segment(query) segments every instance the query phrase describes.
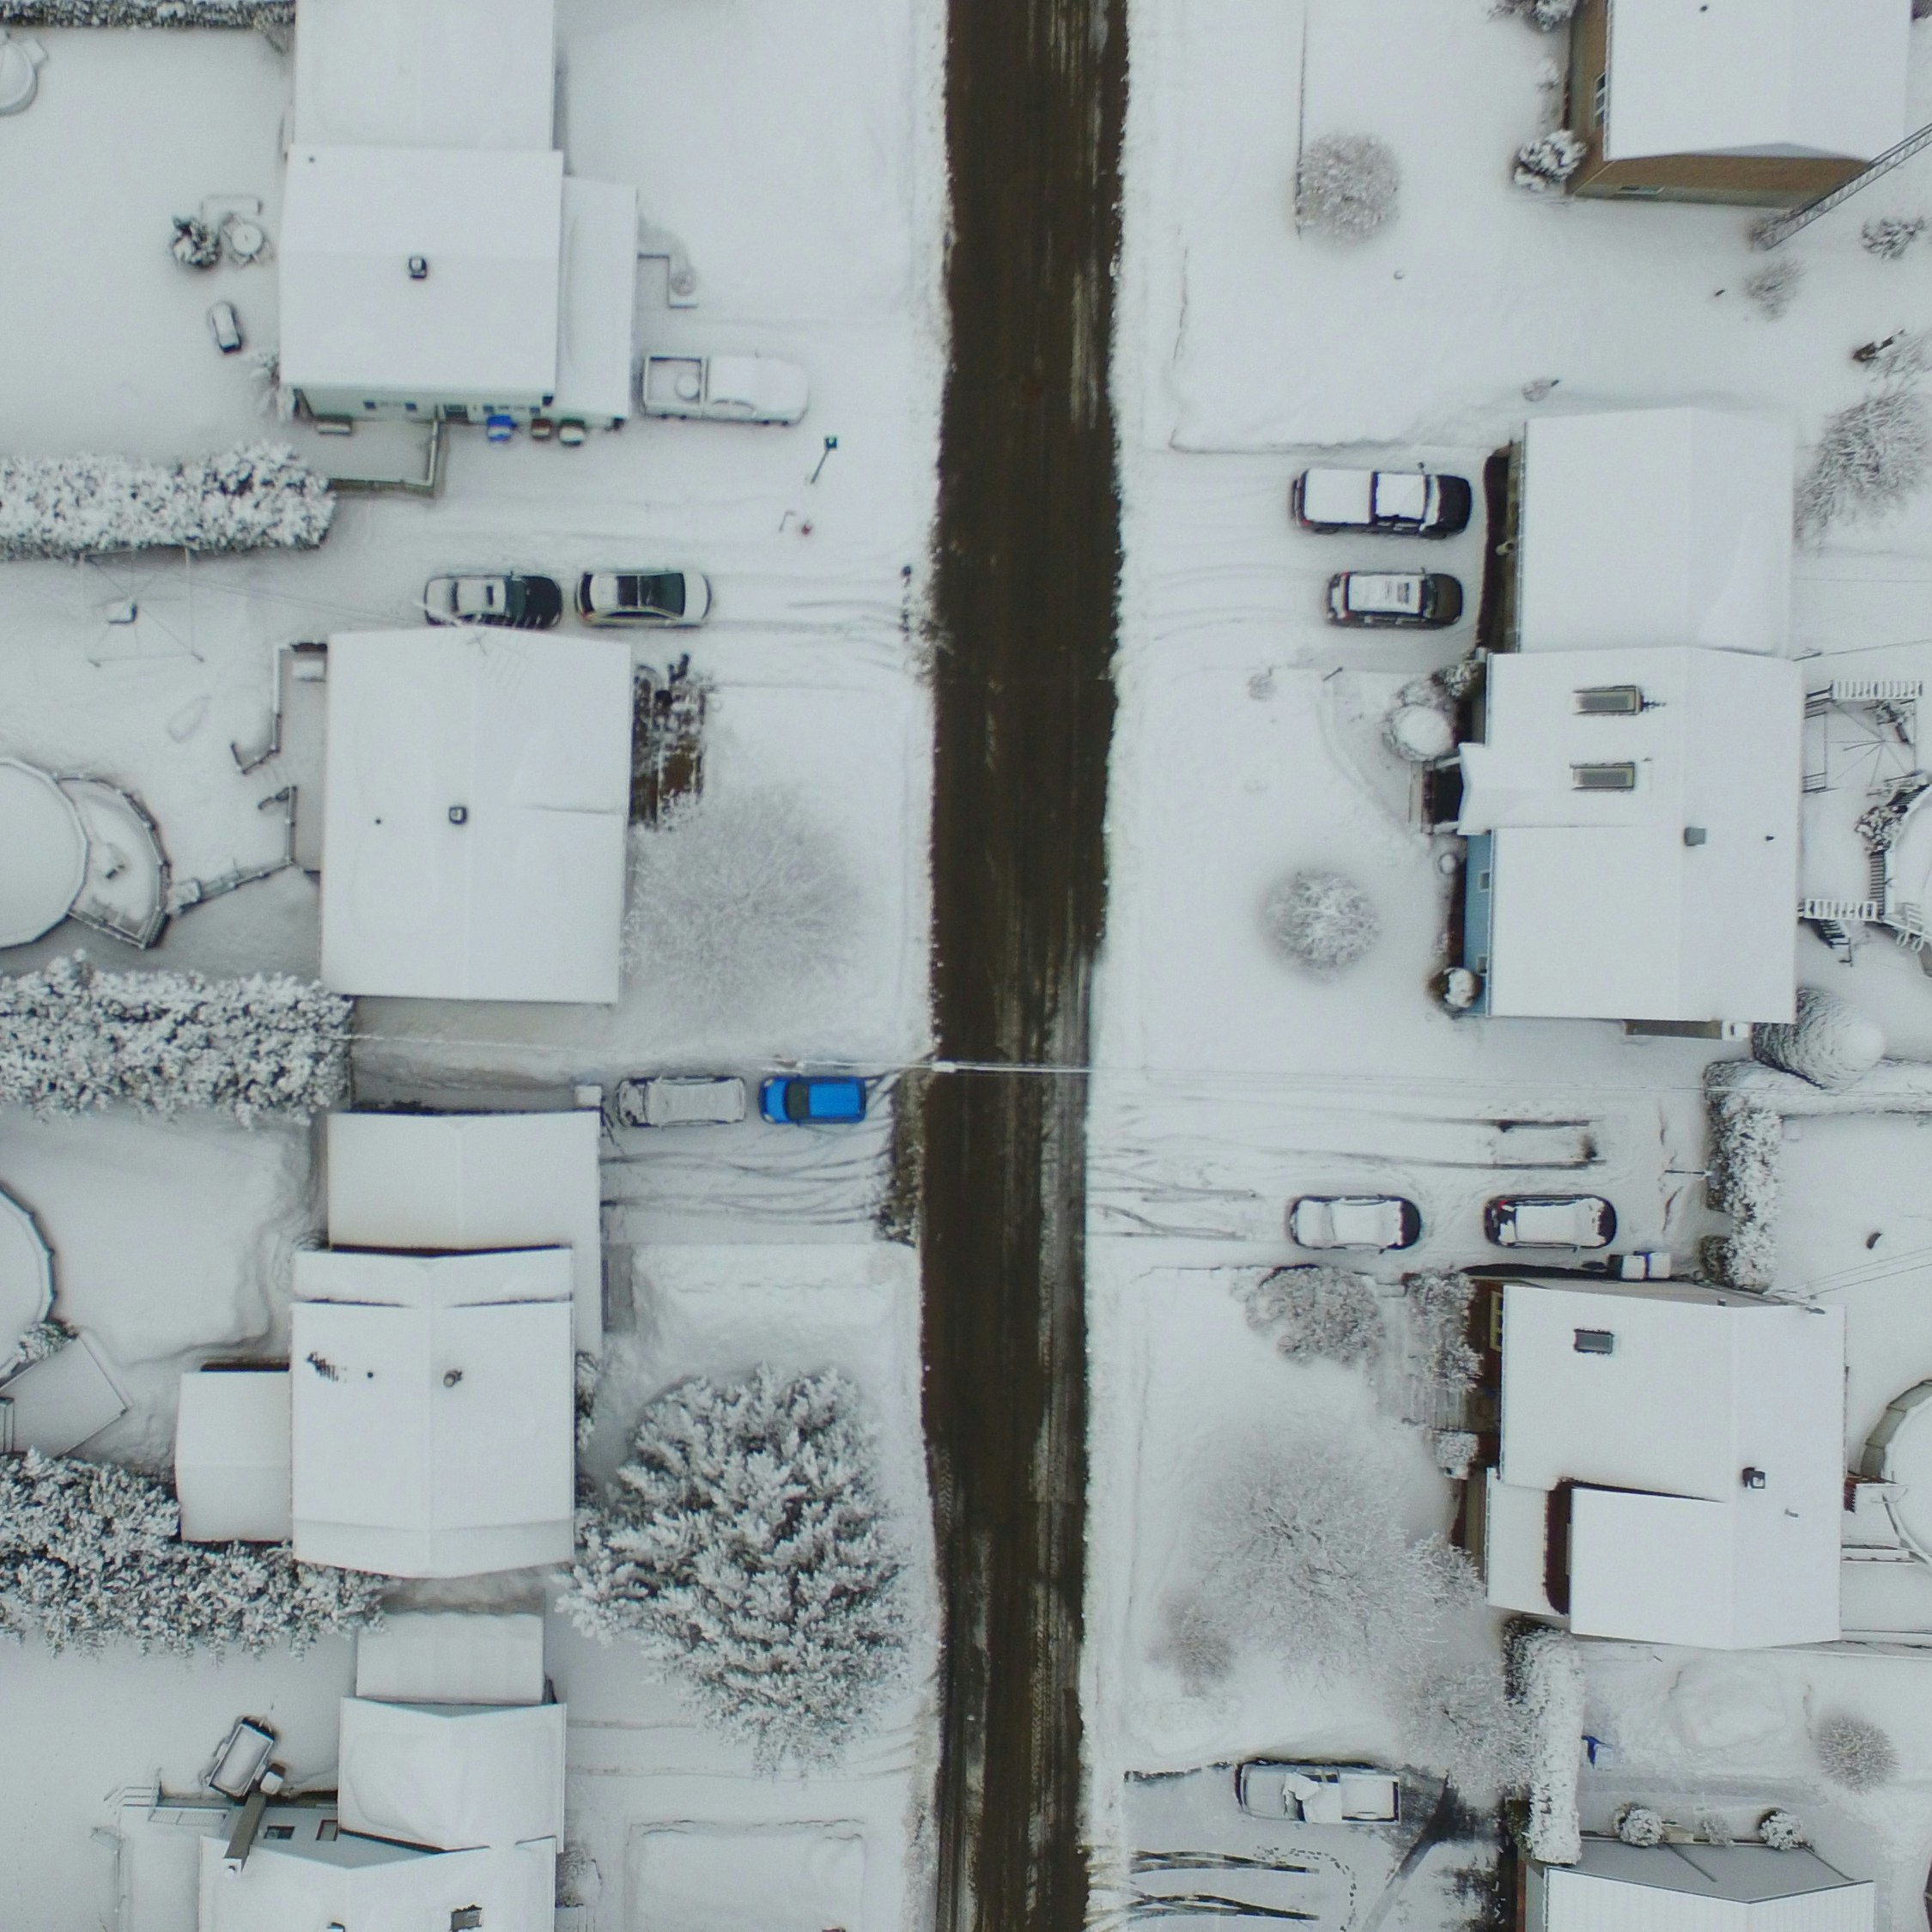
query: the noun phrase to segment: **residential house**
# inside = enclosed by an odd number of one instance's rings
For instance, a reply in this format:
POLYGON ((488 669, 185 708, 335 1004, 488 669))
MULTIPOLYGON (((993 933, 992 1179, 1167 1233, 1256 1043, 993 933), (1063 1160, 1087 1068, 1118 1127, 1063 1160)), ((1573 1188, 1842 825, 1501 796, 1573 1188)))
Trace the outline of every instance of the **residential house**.
POLYGON ((1526 1864, 1522 1932, 1873 1932, 1876 1889, 1871 1881, 1850 1880, 1808 1849, 1779 1850, 1760 1844, 1672 1844, 1638 1848, 1602 1837, 1586 1837, 1579 1862, 1564 1868, 1526 1864))

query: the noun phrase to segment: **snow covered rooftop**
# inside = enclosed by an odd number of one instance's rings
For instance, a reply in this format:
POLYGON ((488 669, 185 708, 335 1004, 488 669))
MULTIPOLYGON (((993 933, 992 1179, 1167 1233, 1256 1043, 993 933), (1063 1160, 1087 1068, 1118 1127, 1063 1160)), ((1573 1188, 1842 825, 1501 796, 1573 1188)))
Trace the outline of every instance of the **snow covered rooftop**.
POLYGON ((556 53, 554 0, 298 0, 294 64, 294 137, 302 146, 351 145, 549 150, 553 144, 556 53))
POLYGON ((290 150, 280 241, 280 379, 320 413, 363 413, 365 405, 413 401, 530 408, 547 404, 556 388, 558 359, 563 160, 558 152, 397 147, 304 146, 290 150))
POLYGON ((1500 1483, 1521 1492, 1570 1490, 1569 1618, 1580 1634, 1728 1649, 1834 1640, 1838 1637, 1839 1533, 1844 1474, 1844 1313, 1680 1285, 1593 1285, 1514 1280, 1504 1285, 1500 1483))
POLYGON ((325 1133, 328 1238, 336 1248, 403 1250, 483 1250, 557 1245, 569 1248, 578 1347, 594 1352, 601 1334, 602 1279, 598 1113, 583 1110, 469 1115, 339 1113, 330 1115, 325 1133))
POLYGON ((341 1827, 369 1836, 446 1850, 507 1845, 563 1835, 566 1710, 560 1703, 501 1707, 403 1704, 351 1698, 342 1700, 338 1777, 341 1827))
POLYGON ((579 416, 589 422, 623 420, 632 413, 639 225, 638 193, 634 186, 567 177, 563 180, 561 313, 553 412, 559 416, 579 416))
POLYGON ((291 1534, 290 1378, 287 1370, 234 1370, 185 1374, 180 1379, 174 1461, 176 1486, 180 1507, 180 1536, 185 1540, 223 1543, 237 1540, 286 1541, 291 1534))
POLYGON ((344 993, 431 998, 614 1002, 618 995, 630 777, 631 669, 628 646, 609 639, 523 636, 457 629, 339 635, 329 643, 322 885, 322 976, 344 993))
POLYGON ((1794 435, 1789 422, 1703 409, 1674 408, 1537 418, 1525 430, 1521 486, 1517 631, 1524 651, 1687 645, 1781 654, 1789 644, 1793 510, 1794 435))
POLYGON ((1608 89, 1605 155, 1611 161, 1678 155, 1842 157, 1868 161, 1905 137, 1911 0, 1615 0, 1609 10, 1608 89))
POLYGON ((1873 1932, 1875 1890, 1871 1881, 1850 1880, 1807 1849, 1783 1851, 1762 1845, 1668 1844, 1641 1849, 1602 1838, 1585 1838, 1577 1865, 1537 1870, 1528 1932, 1873 1932))
POLYGON ((461 1612, 391 1612, 379 1625, 357 1634, 355 1691, 358 1698, 418 1704, 506 1705, 533 1705, 544 1702, 545 1686, 543 1619, 539 1614, 461 1612))
POLYGON ((310 1251, 298 1255, 292 1337, 294 1543, 302 1559, 394 1576, 458 1576, 568 1560, 571 1551, 574 1462, 574 1358, 568 1255, 562 1249, 426 1258, 310 1251))
POLYGON ((1461 748, 1465 787, 1458 830, 1492 837, 1477 866, 1489 875, 1488 1010, 1492 1015, 1697 1021, 1788 1020, 1795 1000, 1802 680, 1795 663, 1706 649, 1607 650, 1498 654, 1488 661, 1485 739, 1461 748), (1584 711, 1583 692, 1637 692, 1630 711, 1584 711))

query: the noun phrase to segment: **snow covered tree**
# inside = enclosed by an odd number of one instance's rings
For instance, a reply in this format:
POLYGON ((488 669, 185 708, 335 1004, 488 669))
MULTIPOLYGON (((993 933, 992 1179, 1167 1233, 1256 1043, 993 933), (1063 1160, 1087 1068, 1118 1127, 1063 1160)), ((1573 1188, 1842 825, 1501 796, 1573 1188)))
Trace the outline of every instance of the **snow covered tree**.
POLYGON ((1888 1735, 1874 1722, 1846 1713, 1827 1716, 1816 1726, 1813 1745, 1821 1770, 1836 1783, 1854 1792, 1867 1793, 1891 1782, 1898 1774, 1899 1764, 1897 1750, 1888 1735))
POLYGON ((1443 1773, 1459 1792, 1481 1800, 1522 1788, 1528 1773, 1530 1737, 1522 1709, 1510 1698, 1500 1662, 1494 1658, 1451 1669, 1435 1668, 1419 1672, 1404 1689, 1400 1703, 1405 1753, 1411 1760, 1443 1773))
POLYGON ((1382 140, 1369 135, 1331 135, 1309 143, 1302 153, 1295 182, 1294 212, 1297 225, 1341 240, 1364 240, 1382 228, 1394 214, 1400 185, 1400 167, 1393 150, 1382 140))
POLYGON ((787 1380, 763 1366, 740 1382, 691 1379, 658 1397, 639 1422, 632 1452, 600 1501, 580 1512, 578 1558, 560 1607, 581 1630, 604 1642, 626 1632, 682 1685, 704 1714, 751 1741, 762 1764, 829 1762, 869 1720, 902 1670, 907 1638, 902 1555, 878 1491, 875 1443, 853 1385, 835 1372, 787 1380))
POLYGON ((167 1484, 118 1466, 28 1454, 0 1458, 0 1632, 17 1638, 38 1631, 52 1649, 93 1649, 124 1639, 144 1651, 240 1648, 253 1655, 285 1642, 298 1652, 319 1638, 374 1621, 384 1583, 361 1574, 297 1563, 286 1546, 204 1546, 179 1540, 179 1507, 167 1484))
POLYGON ((1583 163, 1588 150, 1585 143, 1568 129, 1555 129, 1524 143, 1516 152, 1512 179, 1516 185, 1535 193, 1554 192, 1567 184, 1583 163))
POLYGON ((1356 963, 1370 951, 1379 934, 1379 920, 1373 903, 1364 891, 1344 876, 1328 872, 1305 872, 1295 874, 1272 890, 1264 907, 1264 924, 1272 939, 1292 960, 1318 973, 1330 973, 1356 963))
POLYGON ((1276 1269, 1237 1290, 1251 1327, 1271 1338, 1280 1353, 1292 1360, 1327 1359, 1347 1365, 1373 1365, 1382 1356, 1385 1342, 1383 1318, 1374 1281, 1367 1276, 1334 1267, 1305 1266, 1276 1269))
POLYGON ((1816 542, 1837 519, 1876 516, 1892 509, 1923 485, 1932 467, 1932 422, 1923 401, 1905 388, 1889 388, 1835 414, 1826 423, 1810 467, 1798 483, 1795 522, 1800 538, 1816 542))
POLYGON ((1580 0, 1495 0, 1492 11, 1494 15, 1503 17, 1512 16, 1522 19, 1546 32, 1552 32, 1569 23, 1576 11, 1580 0))
POLYGON ((1454 1270, 1420 1271, 1405 1279, 1405 1299, 1413 1360, 1417 1372, 1433 1386, 1449 1394, 1457 1394, 1473 1387, 1480 1372, 1480 1361, 1467 1338, 1474 1285, 1467 1275, 1454 1270))
POLYGON ((62 27, 217 27, 264 28, 293 24, 295 0, 0 0, 0 25, 62 27))
POLYGON ((1566 1631, 1525 1619, 1513 1627, 1506 1644, 1505 1668, 1513 1698, 1526 1731, 1529 1805, 1523 1845, 1533 1857, 1549 1864, 1576 1864, 1582 1853, 1577 1796, 1585 1698, 1583 1671, 1576 1640, 1566 1631))
POLYGON ((56 1115, 121 1102, 166 1115, 184 1108, 229 1109, 245 1124, 263 1112, 308 1116, 340 1103, 348 1094, 350 1001, 314 983, 276 975, 217 981, 185 972, 101 972, 78 953, 56 959, 38 971, 0 979, 0 1103, 56 1115))
POLYGON ((837 838, 805 799, 786 789, 774 788, 705 796, 681 805, 658 828, 633 832, 633 890, 626 928, 627 950, 633 969, 664 981, 708 1011, 728 1012, 763 1002, 823 980, 849 956, 854 914, 863 896, 837 838))
POLYGON ((1764 1814, 1758 1823, 1757 1831, 1760 1842, 1774 1850, 1785 1850, 1802 1849, 1808 1841, 1797 1815, 1783 1807, 1775 1807, 1764 1814))
POLYGON ((1768 319, 1778 319, 1787 313, 1795 300, 1803 279, 1803 263, 1796 258, 1780 255, 1751 274, 1743 283, 1744 293, 1768 319))
POLYGON ((197 216, 177 216, 173 218, 171 252, 178 264, 201 270, 216 266, 222 258, 222 242, 219 228, 197 216))
POLYGON ((1616 1835, 1623 1844, 1639 1848, 1650 1848, 1662 1844, 1664 1834, 1664 1822, 1661 1814, 1652 1807, 1633 1803, 1622 1807, 1617 1817, 1615 1826, 1616 1835))
POLYGON ((1895 260, 1903 257, 1914 242, 1924 233, 1928 224, 1925 217, 1880 216, 1865 222, 1861 228, 1861 243, 1867 251, 1881 260, 1895 260))
POLYGON ((1831 1091, 1848 1087, 1883 1058, 1886 1042, 1882 1030, 1839 996, 1823 988, 1807 987, 1798 989, 1795 1021, 1757 1025, 1753 1031, 1753 1053, 1756 1059, 1831 1091))
POLYGON ((304 466, 287 446, 252 445, 197 462, 167 465, 100 455, 0 459, 0 560, 84 557, 125 550, 173 546, 200 552, 241 552, 269 548, 309 549, 323 542, 333 515, 335 499, 325 480, 304 466))

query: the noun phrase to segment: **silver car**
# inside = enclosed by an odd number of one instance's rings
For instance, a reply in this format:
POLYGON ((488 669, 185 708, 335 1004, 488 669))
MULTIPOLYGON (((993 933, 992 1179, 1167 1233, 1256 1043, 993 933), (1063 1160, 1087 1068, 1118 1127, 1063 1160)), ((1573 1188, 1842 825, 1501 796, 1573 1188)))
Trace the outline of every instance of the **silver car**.
POLYGON ((711 590, 708 580, 696 572, 660 567, 587 572, 580 577, 576 593, 577 613, 585 623, 596 626, 689 627, 702 623, 711 607, 711 590))

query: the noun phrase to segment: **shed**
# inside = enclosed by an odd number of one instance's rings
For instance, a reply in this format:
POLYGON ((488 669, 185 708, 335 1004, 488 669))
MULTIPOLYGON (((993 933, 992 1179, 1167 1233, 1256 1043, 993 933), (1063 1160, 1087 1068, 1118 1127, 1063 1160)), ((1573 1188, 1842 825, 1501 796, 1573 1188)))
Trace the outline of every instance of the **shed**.
POLYGON ((559 1704, 514 1706, 415 1705, 349 1698, 342 1703, 338 1771, 338 1801, 343 1830, 442 1850, 512 1845, 532 1839, 562 1839, 567 1710, 559 1704))
POLYGON ((183 1540, 215 1543, 238 1541, 287 1542, 292 1533, 290 1458, 290 1377, 286 1369, 206 1370, 181 1376, 173 1461, 183 1540))
POLYGON ((1635 1848, 1607 1838, 1584 1838, 1580 1861, 1571 1867, 1527 1867, 1525 1932, 1873 1932, 1876 1889, 1871 1881, 1849 1879, 1809 1850, 1778 1850, 1762 1845, 1668 1844, 1635 1848))
POLYGON ((594 1353, 601 1338, 602 1272, 598 1112, 579 1111, 440 1115, 336 1112, 327 1119, 326 1211, 329 1240, 337 1248, 428 1251, 471 1251, 555 1245, 570 1249, 577 1347, 594 1353))
POLYGON ((504 1705, 535 1705, 545 1696, 543 1619, 539 1614, 461 1612, 401 1612, 386 1613, 380 1625, 357 1634, 355 1692, 359 1698, 416 1704, 504 1705))
POLYGON ((1796 664, 1725 650, 1649 649, 1507 653, 1489 660, 1482 740, 1461 746, 1462 790, 1457 829, 1468 840, 1462 962, 1483 977, 1479 1010, 1493 1016, 1601 1018, 1706 1025, 1789 1020, 1795 1006, 1803 682, 1796 664))
POLYGON ((631 667, 629 647, 613 639, 526 636, 455 628, 343 635, 330 641, 321 899, 323 980, 341 993, 424 998, 613 1002, 618 998, 630 784, 631 667))
POLYGON ((1502 1284, 1500 1456, 1489 1481, 1487 1574, 1491 1601, 1502 1607, 1566 1615, 1578 1634, 1734 1649, 1836 1640, 1839 1634, 1839 1550, 1844 1476, 1844 1313, 1683 1284, 1600 1284, 1523 1279, 1502 1284))
POLYGON ((292 1458, 295 1553, 301 1559, 399 1577, 447 1577, 567 1561, 572 1552, 574 1455, 574 1359, 568 1255, 555 1250, 434 1258, 312 1252, 298 1256, 297 1297, 329 1294, 343 1299, 298 1299, 293 1311, 292 1458))
POLYGON ((1789 421, 1701 408, 1666 408, 1536 418, 1528 424, 1521 450, 1516 640, 1525 652, 1692 646, 1783 655, 1789 641, 1795 435, 1789 421))
POLYGON ((639 197, 634 186, 566 176, 562 185, 562 284, 556 374, 552 413, 595 424, 620 422, 632 413, 635 374, 636 285, 639 234, 639 197))

